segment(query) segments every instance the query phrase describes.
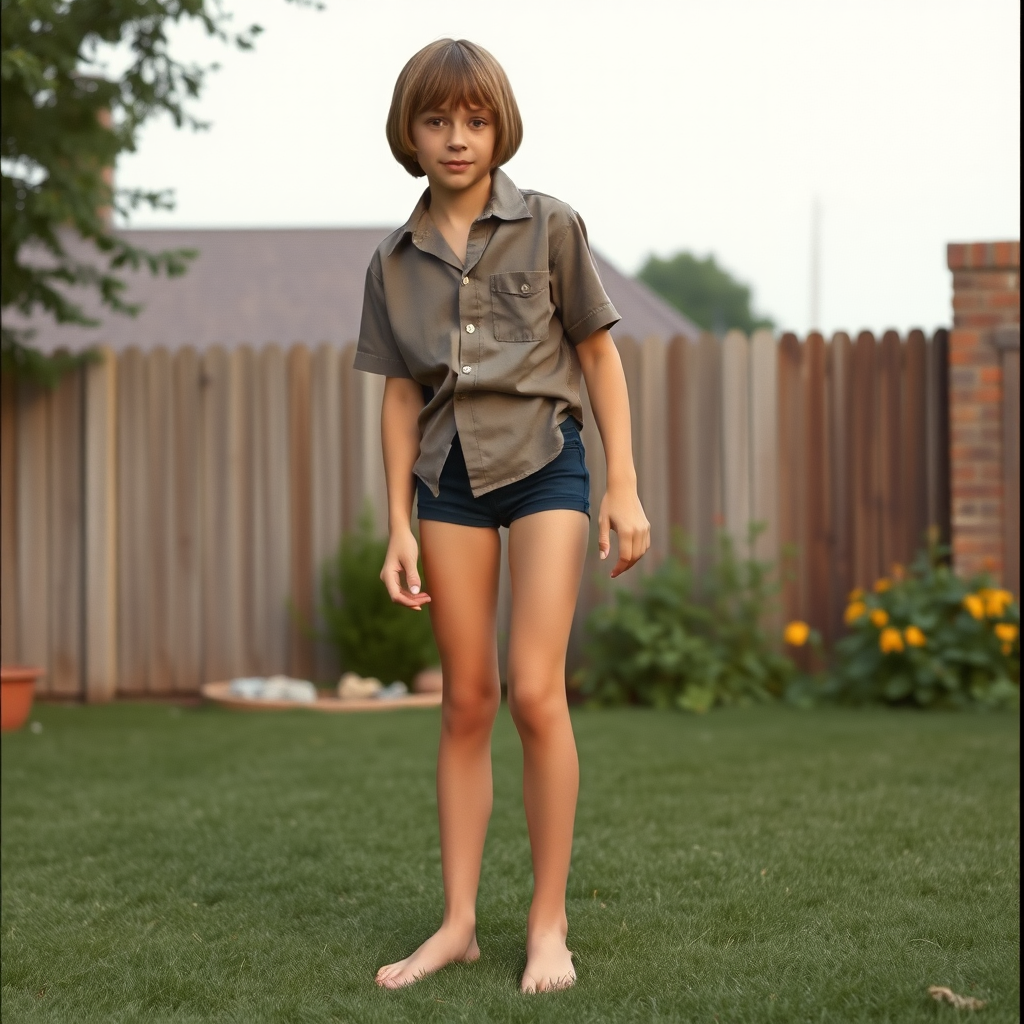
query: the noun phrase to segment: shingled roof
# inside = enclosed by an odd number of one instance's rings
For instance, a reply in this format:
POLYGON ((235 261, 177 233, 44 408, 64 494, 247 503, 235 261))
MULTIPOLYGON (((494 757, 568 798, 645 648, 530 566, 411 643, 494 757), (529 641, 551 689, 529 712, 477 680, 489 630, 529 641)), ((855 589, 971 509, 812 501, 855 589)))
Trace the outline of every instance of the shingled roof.
MULTIPOLYGON (((185 275, 178 278, 154 277, 147 272, 129 273, 128 301, 141 302, 143 309, 135 319, 100 311, 90 296, 82 302, 87 311, 103 321, 99 328, 84 328, 35 320, 35 345, 47 352, 60 347, 74 351, 102 342, 118 350, 134 345, 141 348, 193 346, 201 350, 217 345, 230 348, 242 345, 344 343, 357 337, 366 267, 373 251, 391 228, 250 229, 132 230, 123 232, 135 244, 150 250, 193 248, 200 252, 185 275)), ((602 280, 622 319, 613 334, 641 339, 654 336, 667 340, 677 335, 695 339, 700 329, 641 283, 621 273, 600 255, 595 254, 602 280)), ((16 318, 5 316, 5 321, 17 324, 16 318)))

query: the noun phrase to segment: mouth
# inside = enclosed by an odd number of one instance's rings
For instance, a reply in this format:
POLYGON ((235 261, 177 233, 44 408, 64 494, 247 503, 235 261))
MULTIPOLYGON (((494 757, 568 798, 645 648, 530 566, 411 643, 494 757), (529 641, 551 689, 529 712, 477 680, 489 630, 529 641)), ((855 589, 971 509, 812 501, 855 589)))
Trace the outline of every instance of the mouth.
POLYGON ((459 171, 464 170, 471 166, 471 161, 466 161, 456 160, 454 161, 448 161, 442 162, 442 165, 448 169, 454 171, 459 171))

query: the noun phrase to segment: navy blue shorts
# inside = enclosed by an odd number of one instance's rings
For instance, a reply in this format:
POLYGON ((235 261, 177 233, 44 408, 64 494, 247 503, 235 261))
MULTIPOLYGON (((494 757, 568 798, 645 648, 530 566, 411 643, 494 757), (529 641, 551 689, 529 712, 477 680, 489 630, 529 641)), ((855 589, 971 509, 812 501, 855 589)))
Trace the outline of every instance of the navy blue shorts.
POLYGON ((508 527, 512 521, 532 513, 554 509, 577 510, 589 515, 589 474, 584 459, 584 447, 575 419, 568 415, 560 425, 564 440, 564 447, 554 460, 523 479, 495 489, 475 499, 472 493, 459 437, 457 432, 439 479, 439 495, 435 498, 428 487, 417 477, 418 518, 478 527, 508 527))

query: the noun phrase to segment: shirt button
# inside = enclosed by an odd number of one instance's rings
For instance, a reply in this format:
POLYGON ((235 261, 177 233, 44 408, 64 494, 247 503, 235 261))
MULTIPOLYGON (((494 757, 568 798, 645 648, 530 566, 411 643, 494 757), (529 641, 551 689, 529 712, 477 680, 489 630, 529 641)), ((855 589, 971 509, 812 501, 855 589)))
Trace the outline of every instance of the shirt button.
POLYGON ((464 374, 468 374, 472 372, 472 367, 468 365, 462 366, 462 370, 464 374))
POLYGON ((465 276, 462 280, 462 285, 464 286, 469 284, 469 278, 465 276))
POLYGON ((470 334, 474 333, 476 328, 475 328, 474 324, 471 323, 466 326, 466 333, 470 334))
POLYGON ((523 283, 520 288, 521 292, 525 294, 529 292, 530 289, 528 283, 523 283))

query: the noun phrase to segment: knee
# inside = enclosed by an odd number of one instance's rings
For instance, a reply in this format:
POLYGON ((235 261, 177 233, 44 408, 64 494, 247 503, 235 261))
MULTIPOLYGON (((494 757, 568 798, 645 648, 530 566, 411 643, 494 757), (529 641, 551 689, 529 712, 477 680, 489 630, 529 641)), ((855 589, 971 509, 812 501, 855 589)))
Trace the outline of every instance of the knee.
POLYGON ((541 733, 566 710, 564 687, 559 679, 549 683, 545 681, 518 681, 510 679, 508 694, 509 711, 520 735, 541 733))
POLYGON ((443 726, 449 734, 470 735, 491 729, 500 703, 500 690, 497 680, 489 678, 481 678, 473 680, 457 680, 450 686, 446 683, 442 707, 443 726))

